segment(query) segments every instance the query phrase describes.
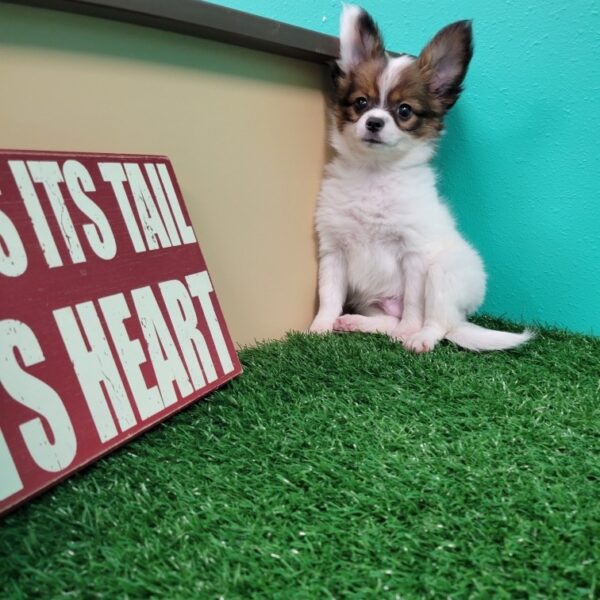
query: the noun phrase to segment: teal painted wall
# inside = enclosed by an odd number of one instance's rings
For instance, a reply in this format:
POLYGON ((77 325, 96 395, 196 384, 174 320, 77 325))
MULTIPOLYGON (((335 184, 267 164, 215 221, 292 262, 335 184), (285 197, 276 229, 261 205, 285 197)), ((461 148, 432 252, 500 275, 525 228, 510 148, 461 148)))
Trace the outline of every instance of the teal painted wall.
MULTIPOLYGON (((451 112, 437 162, 442 190, 454 210, 461 228, 483 255, 489 275, 488 295, 483 311, 497 315, 558 325, 577 331, 600 334, 600 5, 594 0, 500 0, 491 3, 478 0, 363 0, 361 5, 373 14, 383 31, 389 49, 416 53, 443 24, 466 17, 474 19, 475 51, 463 97, 451 112)), ((220 4, 337 36, 341 3, 337 0, 223 0, 220 4)))

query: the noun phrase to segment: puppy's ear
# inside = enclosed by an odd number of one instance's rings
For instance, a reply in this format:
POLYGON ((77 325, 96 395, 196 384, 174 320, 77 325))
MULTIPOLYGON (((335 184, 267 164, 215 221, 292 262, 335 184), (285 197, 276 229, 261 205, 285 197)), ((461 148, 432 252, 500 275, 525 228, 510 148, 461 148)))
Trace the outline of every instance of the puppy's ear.
POLYGON ((343 72, 348 73, 357 65, 368 60, 383 57, 385 53, 383 39, 376 24, 370 15, 362 9, 354 5, 344 5, 341 17, 340 28, 340 59, 337 63, 343 72))
POLYGON ((444 110, 450 109, 456 102, 462 90, 462 85, 473 51, 471 21, 460 21, 451 24, 440 30, 423 50, 418 59, 418 66, 428 85, 429 90, 441 103, 444 110))
POLYGON ((335 101, 341 91, 342 84, 341 84, 344 74, 339 66, 337 61, 331 61, 326 64, 328 65, 330 78, 325 83, 326 90, 328 98, 332 101, 335 101))

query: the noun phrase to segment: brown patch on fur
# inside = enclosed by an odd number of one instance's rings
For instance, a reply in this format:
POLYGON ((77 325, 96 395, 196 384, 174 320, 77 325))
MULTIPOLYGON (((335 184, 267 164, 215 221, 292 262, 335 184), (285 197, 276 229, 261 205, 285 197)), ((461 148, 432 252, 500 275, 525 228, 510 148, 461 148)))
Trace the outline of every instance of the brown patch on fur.
POLYGON ((431 92, 443 106, 445 111, 449 110, 456 102, 462 90, 462 84, 473 53, 471 21, 458 21, 447 26, 438 32, 420 54, 417 64, 431 92))
POLYGON ((419 138, 430 139, 438 137, 444 126, 443 118, 446 113, 456 102, 462 90, 462 85, 472 54, 472 37, 470 21, 460 21, 443 28, 424 49, 416 61, 401 71, 398 82, 390 91, 386 100, 386 106, 399 128, 419 138), (408 120, 401 120, 398 115, 398 107, 402 104, 408 104, 414 112, 408 120))
POLYGON ((384 57, 361 63, 351 72, 347 74, 339 72, 336 81, 332 108, 338 129, 342 130, 345 123, 358 121, 362 113, 377 105, 379 101, 379 93, 378 80, 385 67, 387 62, 384 57), (355 109, 354 102, 360 97, 365 97, 368 102, 367 108, 360 112, 355 109))
POLYGON ((426 80, 415 62, 401 71, 398 82, 390 91, 386 99, 386 107, 394 119, 397 126, 404 131, 422 139, 431 139, 437 137, 443 129, 443 120, 444 110, 443 106, 435 95, 431 94, 426 80), (402 103, 410 106, 413 114, 406 120, 399 119, 398 108, 402 103))
POLYGON ((357 26, 361 47, 360 52, 363 56, 364 60, 383 58, 385 51, 383 37, 377 25, 371 16, 366 11, 362 10, 358 19, 357 26))
MULTIPOLYGON (((431 139, 438 137, 443 128, 443 117, 456 102, 462 90, 462 84, 473 52, 471 25, 469 21, 459 21, 441 29, 423 50, 418 58, 399 73, 398 80, 385 98, 384 107, 392 116, 400 129, 418 138, 431 139), (411 106, 413 113, 406 121, 399 118, 398 108, 402 103, 411 106)), ((347 123, 355 123, 364 112, 380 104, 379 78, 388 64, 388 59, 382 54, 382 39, 374 22, 363 21, 361 35, 370 37, 371 48, 375 48, 375 58, 370 58, 357 65, 350 73, 344 73, 336 66, 333 74, 334 86, 331 105, 337 128, 341 131, 347 123), (369 104, 359 112, 353 103, 360 97, 366 98, 369 104)))

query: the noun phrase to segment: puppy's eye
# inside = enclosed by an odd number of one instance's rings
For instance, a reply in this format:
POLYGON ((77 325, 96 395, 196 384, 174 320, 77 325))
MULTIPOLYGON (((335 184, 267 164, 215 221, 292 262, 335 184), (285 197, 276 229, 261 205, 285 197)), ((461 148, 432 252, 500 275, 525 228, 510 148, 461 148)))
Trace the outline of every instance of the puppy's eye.
POLYGON ((365 110, 368 104, 368 101, 366 97, 358 97, 354 102, 354 107, 357 112, 361 112, 365 110))
POLYGON ((412 116, 413 112, 411 106, 405 103, 403 103, 398 106, 397 111, 398 117, 403 121, 407 120, 412 116))

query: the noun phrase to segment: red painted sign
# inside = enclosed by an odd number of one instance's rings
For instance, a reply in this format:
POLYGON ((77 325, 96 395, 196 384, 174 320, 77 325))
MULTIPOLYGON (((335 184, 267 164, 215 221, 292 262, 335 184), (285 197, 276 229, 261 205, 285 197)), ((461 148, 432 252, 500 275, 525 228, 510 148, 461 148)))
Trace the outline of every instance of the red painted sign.
POLYGON ((0 512, 6 511, 116 447, 242 372, 171 165, 166 157, 2 151, 0 155, 0 512))

